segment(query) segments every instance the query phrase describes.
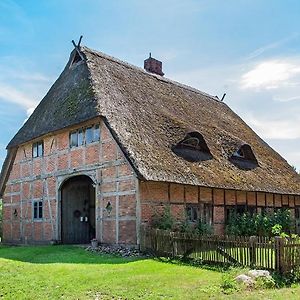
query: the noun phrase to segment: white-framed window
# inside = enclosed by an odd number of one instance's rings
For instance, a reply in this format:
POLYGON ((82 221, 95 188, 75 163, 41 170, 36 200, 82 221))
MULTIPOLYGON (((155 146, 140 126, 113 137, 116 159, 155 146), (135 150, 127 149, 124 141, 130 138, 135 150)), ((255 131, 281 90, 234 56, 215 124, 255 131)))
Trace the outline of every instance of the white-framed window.
POLYGON ((39 200, 40 201, 33 201, 33 219, 35 220, 39 220, 43 218, 43 201, 39 200))
POLYGON ((70 148, 77 147, 82 145, 89 144, 100 141, 100 128, 99 124, 95 124, 84 128, 80 128, 70 132, 69 138, 69 142, 70 148))
POLYGON ((33 143, 32 148, 32 157, 42 157, 44 154, 44 145, 43 141, 40 141, 33 143))
POLYGON ((187 204, 186 207, 186 213, 188 221, 193 222, 198 222, 199 220, 207 224, 212 224, 212 208, 213 208, 212 204, 208 203, 202 203, 198 204, 187 204))

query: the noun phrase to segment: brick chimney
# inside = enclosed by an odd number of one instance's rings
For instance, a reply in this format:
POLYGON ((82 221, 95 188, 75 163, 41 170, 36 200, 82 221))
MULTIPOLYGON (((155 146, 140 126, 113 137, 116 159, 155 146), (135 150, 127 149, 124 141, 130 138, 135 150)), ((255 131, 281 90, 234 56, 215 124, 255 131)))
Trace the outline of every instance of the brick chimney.
POLYGON ((149 72, 152 73, 157 74, 163 76, 164 76, 164 73, 162 71, 162 62, 151 57, 151 52, 148 59, 144 60, 144 69, 149 72))

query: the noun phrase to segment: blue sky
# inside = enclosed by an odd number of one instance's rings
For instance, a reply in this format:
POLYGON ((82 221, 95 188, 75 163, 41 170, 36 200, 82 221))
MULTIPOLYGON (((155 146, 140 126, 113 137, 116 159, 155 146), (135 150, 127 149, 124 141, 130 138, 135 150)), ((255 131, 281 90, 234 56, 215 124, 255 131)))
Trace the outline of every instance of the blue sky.
POLYGON ((153 56, 163 61, 163 66, 166 77, 182 82, 219 97, 226 91, 225 102, 236 112, 263 138, 291 164, 300 170, 300 2, 289 0, 240 0, 215 1, 177 0, 130 0, 126 1, 76 0, 0 0, 0 113, 0 166, 6 155, 5 146, 17 131, 32 110, 42 98, 63 69, 73 48, 71 40, 83 35, 83 44, 139 66, 143 66, 143 61, 151 50, 153 56))

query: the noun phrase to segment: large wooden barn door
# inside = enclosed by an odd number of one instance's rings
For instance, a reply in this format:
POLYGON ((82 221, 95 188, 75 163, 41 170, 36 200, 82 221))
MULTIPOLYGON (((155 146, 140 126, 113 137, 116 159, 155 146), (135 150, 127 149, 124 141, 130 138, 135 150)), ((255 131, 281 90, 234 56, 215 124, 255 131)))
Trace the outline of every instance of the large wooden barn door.
POLYGON ((62 242, 66 244, 84 244, 89 243, 92 238, 95 237, 95 191, 91 179, 86 176, 77 176, 68 180, 62 187, 62 213, 61 217, 62 223, 62 242))

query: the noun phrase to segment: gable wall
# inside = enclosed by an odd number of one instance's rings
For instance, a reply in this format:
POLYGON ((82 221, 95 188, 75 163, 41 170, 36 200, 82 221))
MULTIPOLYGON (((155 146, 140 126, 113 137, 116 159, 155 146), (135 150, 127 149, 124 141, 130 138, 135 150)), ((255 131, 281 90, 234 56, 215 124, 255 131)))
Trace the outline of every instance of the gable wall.
POLYGON ((19 147, 5 190, 3 200, 3 233, 5 242, 16 243, 45 243, 53 239, 60 240, 61 231, 60 219, 61 203, 60 186, 67 179, 75 175, 88 175, 96 184, 96 230, 98 240, 109 243, 122 243, 135 244, 137 230, 136 189, 137 179, 132 169, 102 120, 97 119, 44 138, 44 157, 32 158, 32 143, 27 143, 19 147), (73 129, 83 127, 89 124, 96 124, 100 122, 100 142, 69 149, 69 132, 73 129), (43 220, 33 220, 33 200, 43 200, 43 220), (113 208, 110 216, 107 215, 105 208, 109 200, 113 208))
POLYGON ((212 217, 212 221, 215 234, 224 234, 226 208, 233 207, 237 205, 242 205, 254 207, 258 213, 264 208, 279 208, 283 206, 290 208, 292 217, 294 217, 295 210, 295 206, 300 207, 300 196, 275 194, 262 192, 251 192, 221 189, 217 188, 201 187, 173 183, 153 182, 145 182, 141 181, 139 186, 140 192, 141 214, 141 222, 145 224, 150 224, 154 216, 163 212, 165 207, 169 205, 172 215, 178 220, 185 220, 185 209, 186 205, 196 205, 202 203, 213 204, 212 217))

